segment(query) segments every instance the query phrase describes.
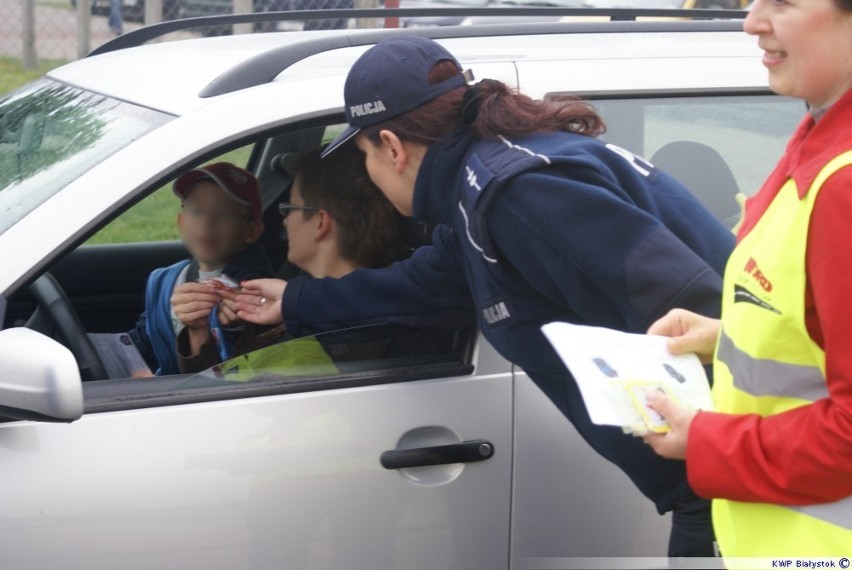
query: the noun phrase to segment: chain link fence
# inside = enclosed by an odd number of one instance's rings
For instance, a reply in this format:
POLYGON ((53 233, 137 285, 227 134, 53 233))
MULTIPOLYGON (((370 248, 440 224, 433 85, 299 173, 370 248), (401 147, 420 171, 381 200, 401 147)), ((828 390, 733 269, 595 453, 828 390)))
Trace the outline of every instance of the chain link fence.
MULTIPOLYGON (((433 7, 438 4, 421 0, 0 0, 0 59, 21 64, 24 69, 32 69, 47 61, 50 67, 82 57, 120 33, 125 33, 145 25, 175 19, 239 13, 279 11, 393 7, 433 7)), ((270 22, 201 28, 175 33, 179 37, 249 32, 253 29, 266 31, 362 27, 395 27, 406 23, 405 18, 372 19, 334 19, 270 22)), ((716 8, 742 8, 747 0, 664 0, 675 7, 716 8)), ((473 8, 494 4, 497 0, 441 0, 440 5, 473 8)), ((420 19, 413 25, 444 25, 459 24, 461 16, 449 18, 420 19)), ((583 0, 555 0, 564 7, 577 7, 583 0)), ((537 5, 541 0, 513 0, 510 4, 537 5)), ((643 6, 645 0, 628 0, 625 5, 643 6)), ((587 0, 585 4, 594 6, 594 0, 587 0)), ((610 5, 608 1, 601 0, 604 6, 610 5)))
MULTIPOLYGON (((324 9, 378 8, 380 0, 0 0, 0 58, 21 62, 24 69, 34 69, 41 61, 56 64, 80 58, 117 35, 136 29, 144 25, 167 20, 236 13, 324 9)), ((252 28, 266 31, 384 26, 383 20, 326 19, 303 22, 291 21, 256 24, 252 28)), ((175 36, 188 37, 250 31, 253 26, 244 25, 210 27, 178 32, 175 36)))

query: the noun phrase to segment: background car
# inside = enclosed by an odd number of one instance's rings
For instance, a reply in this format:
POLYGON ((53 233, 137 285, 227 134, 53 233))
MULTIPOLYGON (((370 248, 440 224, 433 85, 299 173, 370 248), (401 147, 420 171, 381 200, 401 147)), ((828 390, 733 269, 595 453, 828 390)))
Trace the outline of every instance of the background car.
MULTIPOLYGON (((145 16, 145 0, 122 0, 122 15, 123 19, 129 21, 144 22, 145 16)), ((172 20, 181 17, 181 4, 182 0, 162 0, 163 13, 162 16, 163 21, 172 20)), ((108 16, 110 9, 110 0, 90 0, 92 14, 108 16)), ((76 0, 71 0, 72 6, 76 7, 76 0)))
POLYGON ((493 3, 493 0, 401 0, 399 3, 400 8, 460 8, 458 14, 439 16, 417 17, 405 17, 400 19, 401 26, 407 28, 441 26, 460 25, 465 18, 465 12, 461 8, 478 8, 485 7, 493 3))
POLYGON ((542 0, 499 0, 491 6, 498 7, 527 6, 531 8, 583 8, 612 10, 611 13, 603 13, 591 12, 585 15, 582 10, 568 15, 562 15, 551 13, 532 16, 494 15, 496 16, 482 15, 465 18, 462 23, 466 25, 478 24, 546 22, 557 21, 569 22, 574 21, 606 21, 612 19, 631 19, 648 20, 677 18, 676 14, 653 16, 617 13, 617 10, 649 10, 718 9, 733 9, 742 8, 747 4, 747 0, 542 0))
MULTIPOLYGON (((471 16, 464 19, 461 25, 501 24, 547 22, 558 21, 560 17, 556 15, 545 15, 530 15, 471 16)), ((584 6, 584 0, 498 0, 490 5, 496 8, 526 7, 531 9, 533 14, 536 8, 579 8, 584 6)))
MULTIPOLYGON (((253 0, 253 12, 266 12, 298 10, 349 9, 354 8, 354 0, 253 0)), ((319 19, 300 22, 293 21, 281 22, 269 21, 256 25, 255 29, 259 31, 273 31, 277 29, 297 30, 340 29, 348 27, 348 19, 319 19)), ((180 0, 182 4, 182 17, 187 18, 232 14, 233 9, 233 0, 180 0)), ((204 28, 205 35, 218 35, 231 32, 229 27, 221 27, 211 28, 204 28)))
POLYGON ((585 0, 584 5, 588 7, 601 8, 660 8, 683 9, 742 9, 748 4, 748 0, 585 0))
MULTIPOLYGON (((269 231, 260 242, 280 264, 286 256, 275 206, 290 182, 281 162, 290 153, 308 151, 333 138, 343 126, 343 83, 353 61, 380 38, 407 30, 332 30, 227 36, 135 45, 142 34, 126 33, 83 60, 68 64, 0 100, 0 310, 4 312, 0 351, 4 374, 0 389, 0 568, 176 568, 519 569, 579 566, 593 557, 665 557, 669 524, 618 469, 596 455, 522 370, 496 353, 475 328, 444 322, 423 329, 373 328, 342 329, 271 346, 201 374, 135 378, 106 374, 86 333, 120 334, 132 327, 142 310, 148 272, 188 256, 173 228, 179 205, 168 185, 184 171, 215 160, 233 161, 258 175, 269 231)), ((440 27, 415 30, 443 43, 478 79, 495 77, 535 98, 587 97, 599 110, 609 126, 603 140, 642 156, 681 179, 719 218, 730 224, 737 218, 736 192, 753 193, 771 169, 804 110, 799 102, 770 93, 760 51, 735 20, 440 27)), ((412 230, 403 245, 420 247, 428 235, 412 230)))

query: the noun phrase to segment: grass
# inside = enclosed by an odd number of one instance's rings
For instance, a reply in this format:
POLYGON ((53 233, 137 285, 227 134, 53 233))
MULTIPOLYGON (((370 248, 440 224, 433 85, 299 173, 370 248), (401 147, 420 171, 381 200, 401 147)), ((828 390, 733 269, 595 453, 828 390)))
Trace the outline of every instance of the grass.
POLYGON ((90 244, 129 243, 140 242, 170 240, 178 239, 176 224, 176 218, 180 208, 180 202, 171 190, 171 186, 164 186, 145 198, 102 229, 86 242, 90 244))
POLYGON ((36 0, 36 4, 43 6, 47 6, 60 9, 73 10, 74 8, 69 0, 36 0))
POLYGON ((60 8, 63 10, 73 10, 74 8, 68 0, 36 0, 36 4, 40 6, 49 6, 52 8, 60 8))
MULTIPOLYGON (((173 194, 171 183, 158 189, 118 217, 86 242, 90 244, 127 243, 178 239, 176 224, 176 218, 180 208, 180 200, 173 194)), ((227 161, 242 167, 247 164, 251 151, 251 145, 224 154, 208 162, 227 161)))
POLYGON ((39 61, 37 67, 31 70, 24 69, 22 63, 19 59, 6 57, 0 57, 0 95, 4 95, 31 81, 40 77, 49 71, 67 62, 62 61, 48 60, 43 60, 39 61))

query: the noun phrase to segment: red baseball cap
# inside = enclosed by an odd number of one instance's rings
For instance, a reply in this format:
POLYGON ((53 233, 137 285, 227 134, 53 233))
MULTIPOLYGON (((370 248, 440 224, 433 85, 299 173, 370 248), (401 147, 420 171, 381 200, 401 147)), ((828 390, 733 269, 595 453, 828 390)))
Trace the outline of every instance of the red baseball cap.
POLYGON ((173 188, 174 193, 182 199, 186 198, 189 190, 196 182, 207 179, 212 181, 230 196, 236 202, 249 208, 249 213, 253 219, 260 219, 262 214, 261 198, 257 178, 250 172, 227 162, 218 162, 195 169, 180 176, 175 182, 173 188))

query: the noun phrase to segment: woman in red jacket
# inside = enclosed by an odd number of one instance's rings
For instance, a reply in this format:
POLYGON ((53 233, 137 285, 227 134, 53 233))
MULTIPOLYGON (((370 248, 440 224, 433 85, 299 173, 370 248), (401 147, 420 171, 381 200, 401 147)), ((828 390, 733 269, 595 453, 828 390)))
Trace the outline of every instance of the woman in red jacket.
POLYGON ((670 336, 669 347, 673 353, 695 352, 708 361, 715 352, 714 389, 715 412, 690 411, 659 395, 649 397, 649 405, 669 421, 672 428, 667 434, 648 434, 644 440, 665 457, 686 458, 689 482, 699 495, 713 499, 713 523, 723 556, 848 556, 852 550, 852 349, 852 305, 848 297, 852 284, 850 219, 852 215, 852 43, 852 0, 755 0, 744 29, 758 38, 772 90, 779 94, 804 99, 809 111, 790 141, 785 154, 758 194, 748 201, 737 245, 726 267, 721 322, 676 309, 650 327, 649 333, 670 336))

